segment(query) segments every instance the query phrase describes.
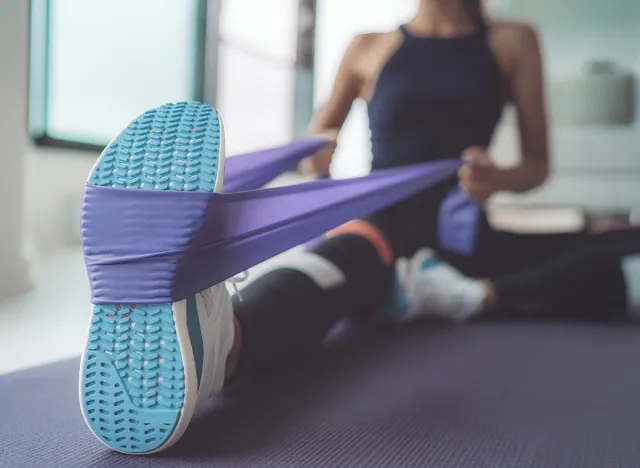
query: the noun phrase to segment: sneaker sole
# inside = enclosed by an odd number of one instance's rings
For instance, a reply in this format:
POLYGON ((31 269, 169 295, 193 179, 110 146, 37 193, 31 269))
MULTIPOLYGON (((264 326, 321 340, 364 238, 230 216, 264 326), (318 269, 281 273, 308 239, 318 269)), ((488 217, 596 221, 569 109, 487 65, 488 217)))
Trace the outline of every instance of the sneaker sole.
MULTIPOLYGON (((87 343, 81 361, 79 385, 81 409, 86 422, 96 437, 107 446, 119 452, 134 454, 148 454, 169 448, 183 435, 193 415, 198 393, 197 373, 187 323, 185 301, 172 304, 124 304, 92 305, 87 343)), ((221 192, 224 172, 224 130, 218 114, 210 106, 198 103, 177 103, 150 110, 135 120, 105 149, 92 170, 87 183, 91 185, 138 190, 161 190, 221 192)))

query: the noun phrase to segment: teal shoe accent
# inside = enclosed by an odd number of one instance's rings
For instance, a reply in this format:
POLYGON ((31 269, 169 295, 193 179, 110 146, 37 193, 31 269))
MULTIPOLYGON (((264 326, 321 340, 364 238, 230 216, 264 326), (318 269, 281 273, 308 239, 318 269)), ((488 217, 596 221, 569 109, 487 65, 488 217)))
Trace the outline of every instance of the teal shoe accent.
MULTIPOLYGON (((150 452, 160 448, 167 442, 178 423, 185 400, 185 361, 194 358, 200 383, 203 361, 202 339, 194 298, 189 298, 188 329, 194 356, 183 356, 179 345, 172 304, 118 304, 93 306, 90 332, 81 370, 80 397, 84 416, 95 435, 104 443, 121 452, 134 453, 150 452)), ((168 190, 213 192, 216 184, 220 157, 221 131, 217 113, 210 106, 198 103, 177 103, 150 110, 135 120, 106 148, 89 178, 88 184, 137 190, 168 190)))
POLYGON ((397 273, 394 273, 394 276, 391 290, 383 303, 377 316, 380 320, 398 319, 404 316, 408 312, 409 304, 407 297, 401 287, 397 273))
POLYGON ((421 262, 420 267, 423 271, 424 270, 437 266, 440 262, 438 258, 434 257, 430 257, 426 258, 421 262))
POLYGON ((202 373, 204 354, 204 348, 202 334, 198 314, 196 296, 192 296, 187 299, 187 325, 196 368, 198 387, 200 387, 202 373))

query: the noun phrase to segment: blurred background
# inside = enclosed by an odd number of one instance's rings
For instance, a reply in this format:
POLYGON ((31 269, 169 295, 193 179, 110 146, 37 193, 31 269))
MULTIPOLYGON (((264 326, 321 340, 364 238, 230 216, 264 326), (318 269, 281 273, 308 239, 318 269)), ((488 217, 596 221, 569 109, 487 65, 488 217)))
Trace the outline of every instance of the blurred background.
MULTIPOLYGON (((0 209, 0 373, 80 353, 89 310, 89 293, 79 243, 79 213, 83 184, 100 151, 135 115, 169 101, 202 100, 217 107, 225 120, 229 155, 284 143, 304 133, 316 105, 328 97, 341 54, 352 37, 359 32, 393 29, 411 17, 418 0, 56 0, 0 0, 0 156, 2 163, 0 209)), ((553 176, 544 188, 525 196, 498 195, 491 205, 496 221, 515 228, 573 229, 583 222, 585 212, 595 217, 628 219, 640 205, 640 125, 637 111, 640 101, 635 82, 640 71, 640 3, 636 0, 491 0, 484 5, 491 19, 518 18, 536 24, 543 40, 553 151, 553 176)), ((367 173, 370 159, 365 103, 357 103, 347 121, 332 170, 333 177, 350 177, 367 173)), ((507 111, 494 140, 492 153, 500 163, 511 164, 519 155, 514 112, 507 111)), ((288 175, 285 183, 295 182, 297 175, 288 175)))

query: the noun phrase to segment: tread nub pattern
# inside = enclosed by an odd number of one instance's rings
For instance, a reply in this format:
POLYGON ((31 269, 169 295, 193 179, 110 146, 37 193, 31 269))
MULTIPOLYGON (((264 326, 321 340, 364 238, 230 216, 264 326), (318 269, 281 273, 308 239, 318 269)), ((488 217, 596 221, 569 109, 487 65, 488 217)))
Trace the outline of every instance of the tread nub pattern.
POLYGON ((215 184, 219 158, 220 140, 220 131, 217 113, 209 106, 197 103, 180 103, 167 105, 146 112, 136 120, 107 148, 89 181, 91 185, 150 190, 167 190, 212 192, 215 184))
MULTIPOLYGON (((93 431, 103 442, 119 451, 134 453, 144 453, 160 448, 169 438, 178 421, 185 396, 184 364, 179 345, 171 304, 112 304, 94 306, 82 373, 80 391, 84 414, 93 431)), ((176 103, 148 111, 131 123, 104 152, 88 181, 89 185, 145 190, 214 191, 218 167, 221 135, 217 113, 209 106, 198 103, 176 103)))

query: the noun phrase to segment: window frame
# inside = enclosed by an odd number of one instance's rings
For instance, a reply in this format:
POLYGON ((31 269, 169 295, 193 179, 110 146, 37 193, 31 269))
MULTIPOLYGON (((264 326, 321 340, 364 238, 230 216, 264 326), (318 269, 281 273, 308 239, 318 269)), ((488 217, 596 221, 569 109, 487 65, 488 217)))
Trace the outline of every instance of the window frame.
POLYGON ((317 29, 317 0, 298 0, 298 14, 297 35, 294 94, 293 129, 294 138, 305 135, 313 117, 314 109, 315 81, 315 72, 317 29))
MULTIPOLYGON (((50 79, 50 63, 51 31, 50 24, 51 0, 30 0, 29 45, 29 81, 28 104, 28 134, 31 141, 38 147, 54 147, 74 150, 95 151, 102 151, 108 142, 104 144, 52 137, 48 132, 50 79)), ((213 29, 217 31, 216 23, 219 17, 216 13, 220 8, 211 8, 211 4, 220 4, 221 0, 196 0, 197 15, 194 30, 196 44, 195 57, 196 71, 193 85, 194 93, 193 100, 203 101, 206 96, 210 102, 215 102, 215 88, 211 89, 205 86, 211 71, 216 69, 215 63, 206 63, 212 59, 217 61, 217 54, 209 51, 209 45, 213 45, 212 49, 216 49, 216 37, 208 33, 209 21, 213 21, 213 29)), ((213 79, 214 87, 217 80, 213 79)))
MULTIPOLYGON (((51 0, 30 0, 29 25, 29 80, 28 103, 28 136, 35 145, 41 147, 53 147, 85 151, 102 151, 106 145, 74 140, 55 138, 47 133, 50 82, 49 77, 50 53, 50 10, 51 0)), ((317 0, 298 0, 298 13, 296 61, 293 119, 293 131, 294 137, 300 136, 304 133, 313 113, 315 53, 317 15, 317 0), (311 17, 311 24, 304 24, 304 16, 311 17)), ((214 105, 217 99, 220 37, 220 19, 222 3, 230 0, 197 0, 196 39, 196 69, 194 87, 194 99, 214 105)))

